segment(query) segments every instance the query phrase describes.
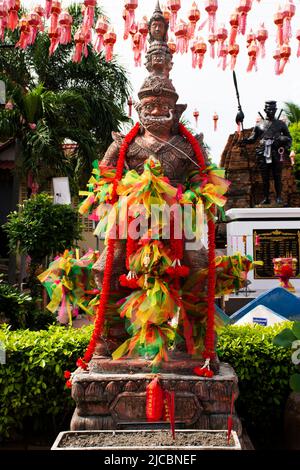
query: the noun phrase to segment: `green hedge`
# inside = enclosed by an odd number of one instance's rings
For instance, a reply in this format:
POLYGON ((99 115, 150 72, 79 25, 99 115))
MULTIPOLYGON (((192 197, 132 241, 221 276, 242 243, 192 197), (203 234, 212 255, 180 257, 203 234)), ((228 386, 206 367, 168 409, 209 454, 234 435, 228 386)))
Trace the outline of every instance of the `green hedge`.
MULTIPOLYGON (((54 434, 63 426, 68 426, 74 404, 70 396, 70 391, 65 388, 64 370, 74 370, 76 359, 81 356, 86 347, 92 330, 90 326, 79 329, 52 326, 47 330, 37 332, 27 330, 11 331, 7 329, 0 329, 0 339, 6 348, 6 365, 0 365, 0 435, 9 436, 16 430, 26 430, 27 425, 43 428, 54 422, 54 434)), ((247 326, 240 327, 234 326, 225 327, 219 332, 218 345, 218 353, 221 360, 230 363, 234 368, 239 378, 240 395, 237 405, 238 412, 243 419, 247 429, 251 431, 259 443, 274 441, 274 436, 280 432, 282 412, 289 389, 288 381, 293 369, 290 351, 272 344, 274 336, 287 325, 277 327, 247 326)))
POLYGON ((291 361, 291 351, 277 346, 273 344, 274 336, 292 323, 287 322, 270 327, 256 325, 236 326, 232 325, 222 329, 219 336, 218 347, 218 354, 221 361, 230 363, 238 376, 240 395, 236 405, 238 413, 242 418, 249 434, 257 446, 270 447, 281 445, 281 433, 283 429, 283 413, 287 397, 290 392, 289 379, 295 368, 291 361))

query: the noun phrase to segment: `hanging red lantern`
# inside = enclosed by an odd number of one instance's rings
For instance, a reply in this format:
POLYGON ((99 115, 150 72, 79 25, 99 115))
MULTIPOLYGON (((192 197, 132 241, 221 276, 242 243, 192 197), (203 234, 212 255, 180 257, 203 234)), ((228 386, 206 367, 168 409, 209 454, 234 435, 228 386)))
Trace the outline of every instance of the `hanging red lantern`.
POLYGON ((84 0, 84 5, 85 7, 83 21, 83 28, 85 31, 89 31, 92 27, 94 23, 95 8, 97 4, 97 0, 84 0))
POLYGON ((284 19, 283 14, 280 8, 279 8, 277 12, 274 16, 274 22, 277 27, 277 42, 278 46, 281 46, 283 43, 283 25, 284 19))
POLYGON ((20 36, 19 40, 16 45, 16 47, 21 47, 19 48, 24 49, 28 46, 30 39, 30 26, 26 17, 22 17, 19 22, 20 36))
POLYGON ((214 59, 215 57, 215 44, 217 41, 217 36, 214 34, 209 34, 208 39, 208 41, 210 45, 210 57, 214 59))
POLYGON ((190 48, 192 55, 192 68, 196 68, 197 62, 197 57, 195 53, 195 45, 197 41, 195 39, 192 43, 192 46, 190 48))
POLYGON ((213 116, 214 127, 214 131, 218 130, 217 129, 217 125, 219 117, 217 113, 215 112, 213 116))
POLYGON ((170 10, 166 7, 164 7, 162 11, 162 13, 165 19, 168 23, 170 23, 171 15, 171 14, 170 10))
POLYGON ((257 69, 257 58, 258 48, 256 44, 256 41, 253 41, 250 45, 248 49, 249 63, 248 62, 247 72, 251 72, 253 69, 253 68, 257 69))
POLYGON ((294 2, 293 4, 293 0, 288 0, 290 1, 286 3, 282 12, 283 16, 283 43, 288 43, 291 37, 292 37, 291 22, 292 19, 295 14, 296 8, 294 2))
POLYGON ((20 8, 20 0, 16 0, 14 6, 10 7, 8 13, 8 22, 7 27, 12 31, 14 31, 16 28, 18 24, 18 12, 20 8))
POLYGON ((213 34, 215 33, 216 23, 216 14, 218 7, 218 0, 206 0, 205 6, 205 10, 207 11, 209 19, 209 32, 213 34))
POLYGON ((50 32, 49 33, 50 43, 49 52, 49 56, 51 56, 56 50, 60 42, 60 31, 57 27, 56 31, 50 32))
POLYGON ((142 20, 138 24, 138 31, 141 35, 141 49, 142 51, 146 51, 146 41, 148 33, 148 22, 147 17, 144 16, 142 20))
POLYGON ((298 30, 296 34, 296 39, 299 41, 297 53, 297 57, 300 57, 300 30, 298 30))
POLYGON ((106 52, 106 61, 111 61, 113 57, 113 49, 116 42, 117 37, 113 30, 109 31, 104 35, 104 45, 106 52))
POLYGON ((205 54, 207 50, 207 47, 205 43, 201 37, 196 43, 195 46, 195 54, 197 58, 196 67, 197 65, 200 70, 202 68, 205 54))
POLYGON ((128 38, 128 34, 131 28, 131 27, 135 20, 135 11, 138 6, 138 0, 125 0, 124 7, 127 12, 125 19, 125 33, 124 33, 128 38))
POLYGON ((132 115, 132 111, 133 101, 131 95, 128 99, 129 116, 130 118, 132 115))
POLYGON ((133 44, 134 58, 135 66, 141 66, 141 60, 142 42, 142 36, 140 32, 138 32, 134 35, 133 40, 133 44))
POLYGON ((195 120, 195 124, 197 128, 198 126, 198 124, 199 112, 196 108, 193 113, 194 118, 195 120))
POLYGON ((280 48, 280 56, 281 60, 280 64, 279 73, 280 74, 284 72, 284 69, 291 55, 291 48, 289 45, 285 44, 280 48))
POLYGON ((30 26, 30 34, 29 45, 32 45, 35 41, 39 27, 40 23, 40 19, 39 15, 35 12, 31 12, 28 16, 28 23, 30 26))
POLYGON ((100 53, 103 49, 104 45, 103 43, 104 39, 104 35, 107 33, 109 26, 108 22, 106 18, 101 16, 97 20, 95 29, 97 37, 94 44, 94 48, 96 52, 100 53))
POLYGON ((83 51, 85 44, 85 34, 81 27, 76 32, 74 36, 75 47, 75 51, 73 56, 72 58, 73 62, 80 63, 82 59, 83 51))
POLYGON ((217 54, 219 58, 220 56, 220 51, 224 43, 228 36, 228 32, 226 28, 225 28, 223 24, 217 31, 218 48, 218 52, 217 54))
POLYGON ((229 46, 231 46, 235 44, 238 31, 239 23, 239 15, 236 11, 236 13, 232 14, 230 18, 231 31, 230 34, 229 42, 229 46))
POLYGON ((237 57, 239 53, 239 46, 238 44, 234 44, 230 46, 229 45, 228 52, 231 57, 231 70, 234 70, 236 63, 237 57))
POLYGON ((180 20, 180 23, 175 27, 176 45, 176 50, 177 54, 179 51, 182 55, 183 54, 188 52, 188 41, 189 43, 188 36, 188 27, 186 23, 182 20, 180 20))
POLYGON ((123 39, 126 40, 128 39, 129 33, 129 29, 127 29, 127 23, 128 23, 126 19, 128 14, 128 12, 124 7, 122 17, 124 21, 124 30, 123 39))
POLYGON ((45 14, 46 18, 49 18, 51 13, 52 4, 52 0, 46 0, 45 10, 45 14))
POLYGON ((253 41, 255 42, 256 40, 256 36, 251 27, 250 33, 247 36, 247 41, 246 39, 247 44, 247 48, 249 48, 253 41))
POLYGON ((58 23, 58 19, 59 15, 61 12, 61 2, 59 1, 52 1, 51 13, 50 22, 51 20, 49 31, 51 33, 55 33, 57 29, 58 23))
POLYGON ((40 19, 39 29, 42 33, 44 30, 44 26, 45 10, 39 5, 37 5, 34 9, 35 12, 39 15, 40 19))
POLYGON ((220 50, 220 60, 218 66, 221 66, 223 71, 226 69, 227 65, 228 48, 227 44, 223 43, 220 50))
POLYGON ((173 37, 170 37, 167 44, 170 51, 172 55, 176 52, 176 43, 173 37))
POLYGON ((0 38, 2 42, 4 39, 5 30, 7 26, 8 22, 8 14, 7 5, 5 1, 1 0, 0 3, 0 38))
POLYGON ((168 0, 167 4, 168 8, 171 13, 170 24, 170 29, 173 33, 175 31, 175 27, 177 19, 177 14, 181 7, 181 0, 168 0))
POLYGON ((260 28, 257 33, 256 38, 259 44, 260 54, 261 52, 261 57, 264 58, 265 56, 265 43, 268 38, 268 32, 264 25, 264 23, 262 23, 260 28))
POLYGON ((192 4, 192 8, 189 10, 188 15, 189 22, 188 26, 188 30, 189 38, 192 38, 194 35, 195 30, 197 22, 200 20, 200 11, 198 8, 196 3, 195 2, 192 4))
POLYGON ((60 29, 60 41, 59 39, 60 44, 66 45, 70 43, 71 41, 71 28, 73 23, 73 19, 71 15, 68 11, 62 11, 59 16, 58 18, 58 22, 60 29))
POLYGON ((239 14, 239 30, 242 35, 244 35, 246 31, 247 17, 248 14, 251 9, 252 5, 252 0, 240 0, 240 4, 238 5, 237 10, 239 14))
POLYGON ((274 53, 273 57, 275 61, 275 74, 278 75, 279 75, 280 71, 280 61, 281 57, 280 53, 280 49, 276 49, 274 53))

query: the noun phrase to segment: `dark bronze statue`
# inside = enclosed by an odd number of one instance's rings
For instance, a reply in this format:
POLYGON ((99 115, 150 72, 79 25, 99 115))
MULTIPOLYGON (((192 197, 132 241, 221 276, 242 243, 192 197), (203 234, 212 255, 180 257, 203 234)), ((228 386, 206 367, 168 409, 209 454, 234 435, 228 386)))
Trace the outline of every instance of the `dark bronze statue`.
POLYGON ((288 154, 291 146, 292 140, 290 133, 286 124, 275 116, 277 110, 276 101, 266 101, 265 108, 266 118, 257 123, 251 135, 248 139, 244 139, 243 143, 250 143, 259 141, 256 151, 257 165, 261 172, 263 183, 264 198, 261 204, 263 205, 270 204, 270 178, 272 172, 276 195, 276 204, 282 204, 281 193, 282 185, 281 181, 282 165, 284 159, 288 154))

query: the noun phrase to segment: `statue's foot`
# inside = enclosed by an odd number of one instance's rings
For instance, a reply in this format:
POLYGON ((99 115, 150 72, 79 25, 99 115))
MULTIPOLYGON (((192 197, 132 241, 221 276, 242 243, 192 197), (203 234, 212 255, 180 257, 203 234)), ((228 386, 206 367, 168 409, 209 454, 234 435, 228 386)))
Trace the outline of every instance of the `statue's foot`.
POLYGON ((270 200, 267 198, 265 198, 261 201, 260 205, 269 205, 270 204, 270 200))
POLYGON ((281 197, 277 197, 276 199, 276 203, 279 204, 283 204, 283 201, 281 197))

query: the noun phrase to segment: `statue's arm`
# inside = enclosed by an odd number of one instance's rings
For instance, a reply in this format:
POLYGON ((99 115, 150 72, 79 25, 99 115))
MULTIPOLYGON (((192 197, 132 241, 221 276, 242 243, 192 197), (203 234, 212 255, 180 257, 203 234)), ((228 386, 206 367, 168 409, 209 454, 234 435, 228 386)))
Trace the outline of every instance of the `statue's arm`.
POLYGON ((117 165, 120 149, 123 139, 123 137, 118 133, 113 132, 112 134, 113 140, 112 144, 109 146, 102 160, 101 159, 101 164, 108 166, 116 167, 117 165))
POLYGON ((292 143, 292 138, 288 128, 286 124, 282 122, 280 133, 281 134, 278 138, 279 143, 286 147, 286 148, 290 148, 292 143))
POLYGON ((262 134, 262 133, 261 129, 257 126, 255 126, 251 134, 248 138, 243 139, 243 143, 248 144, 254 143, 262 134))

